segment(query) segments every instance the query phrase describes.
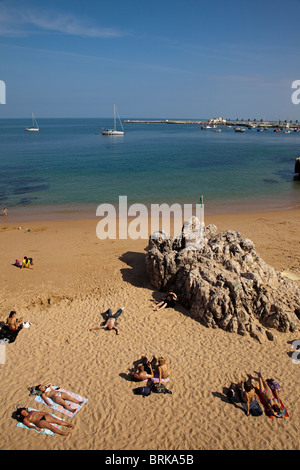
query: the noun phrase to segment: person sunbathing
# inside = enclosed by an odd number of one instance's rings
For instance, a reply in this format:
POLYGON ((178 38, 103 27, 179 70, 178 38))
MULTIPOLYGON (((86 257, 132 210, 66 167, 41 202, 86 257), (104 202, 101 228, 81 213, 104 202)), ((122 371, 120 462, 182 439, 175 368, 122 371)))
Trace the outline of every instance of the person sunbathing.
POLYGON ((169 381, 169 375, 170 375, 168 366, 167 365, 166 360, 162 357, 158 357, 158 360, 154 357, 152 361, 151 361, 153 366, 155 370, 153 377, 151 380, 154 382, 158 383, 158 386, 161 386, 161 382, 165 382, 169 381))
POLYGON ((52 406, 51 402, 47 399, 50 398, 55 403, 62 406, 67 410, 72 412, 77 409, 68 404, 67 401, 71 402, 80 406, 83 402, 76 399, 64 392, 58 387, 54 389, 51 383, 47 387, 43 385, 38 385, 36 388, 37 392, 43 392, 39 394, 43 399, 48 406, 52 406))
POLYGON ((144 364, 139 364, 136 371, 133 375, 133 377, 135 380, 142 381, 147 380, 153 378, 154 375, 151 363, 149 363, 148 366, 150 370, 150 373, 148 373, 145 369, 145 368, 144 364))
POLYGON ((262 398, 263 398, 268 414, 277 417, 282 417, 285 413, 285 409, 281 407, 279 396, 277 390, 275 393, 275 397, 267 382, 262 375, 260 371, 257 378, 249 374, 250 378, 258 382, 259 386, 259 390, 262 398))
POLYGON ((116 326, 116 321, 123 311, 125 307, 121 307, 113 316, 112 314, 112 310, 110 309, 108 309, 107 314, 107 320, 105 324, 105 325, 97 327, 91 328, 90 331, 96 330, 108 328, 106 329, 111 330, 115 330, 117 335, 119 335, 120 334, 118 329, 116 326))
POLYGON ((42 429, 48 429, 55 433, 66 436, 69 435, 69 432, 62 431, 52 424, 56 424, 70 428, 74 427, 73 425, 55 417, 48 413, 40 412, 36 410, 29 410, 24 407, 17 409, 16 414, 17 420, 27 426, 28 428, 33 429, 37 428, 42 429))
POLYGON ((178 301, 177 295, 173 292, 169 291, 167 295, 167 297, 164 297, 161 302, 160 302, 153 307, 153 310, 157 311, 165 308, 172 308, 175 306, 177 299, 178 301))
POLYGON ((245 382, 242 381, 240 385, 241 394, 241 398, 244 403, 246 403, 247 407, 247 411, 246 413, 248 417, 250 414, 250 405, 255 399, 255 390, 250 380, 249 380, 245 382))

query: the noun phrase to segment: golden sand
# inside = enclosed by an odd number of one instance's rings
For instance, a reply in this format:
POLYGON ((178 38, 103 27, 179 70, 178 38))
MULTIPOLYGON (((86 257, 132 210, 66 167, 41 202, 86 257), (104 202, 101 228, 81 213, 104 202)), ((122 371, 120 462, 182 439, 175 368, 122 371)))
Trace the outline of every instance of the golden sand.
MULTIPOLYGON (((5 321, 12 309, 34 325, 21 331, 15 343, 5 346, 5 364, 0 364, 0 397, 1 449, 80 450, 114 450, 287 449, 299 449, 300 395, 300 366, 292 362, 292 341, 300 339, 300 334, 277 334, 277 341, 260 344, 254 339, 207 328, 191 318, 188 311, 180 303, 173 309, 153 312, 152 301, 160 299, 161 293, 154 290, 146 276, 144 259, 147 240, 99 240, 96 235, 97 220, 34 222, 26 224, 10 223, 8 218, 2 218, 0 225, 1 252, 0 277, 1 320, 5 321), (52 411, 45 405, 37 403, 29 396, 28 387, 48 381, 88 398, 87 404, 70 420, 75 426, 68 437, 58 435, 51 437, 18 427, 12 416, 16 403, 48 412, 52 411), (224 396, 224 388, 261 369, 265 376, 278 380, 281 387, 281 397, 290 414, 290 418, 278 419, 247 417, 242 410, 229 403, 224 396), (153 394, 146 398, 133 395, 133 389, 140 385, 129 380, 128 373, 143 355, 161 355, 167 358, 171 373, 168 387, 173 394, 161 395, 153 394), (121 306, 126 307, 119 320, 120 335, 104 330, 88 331, 103 321, 102 314, 110 307, 114 312, 121 306), (13 265, 16 258, 25 256, 34 257, 34 270, 19 269, 13 265)), ((244 237, 252 239, 260 256, 277 270, 294 276, 299 285, 300 269, 300 210, 277 212, 206 216, 205 224, 214 223, 219 231, 228 229, 239 230, 244 237)), ((59 418, 65 417, 56 411, 59 418)))

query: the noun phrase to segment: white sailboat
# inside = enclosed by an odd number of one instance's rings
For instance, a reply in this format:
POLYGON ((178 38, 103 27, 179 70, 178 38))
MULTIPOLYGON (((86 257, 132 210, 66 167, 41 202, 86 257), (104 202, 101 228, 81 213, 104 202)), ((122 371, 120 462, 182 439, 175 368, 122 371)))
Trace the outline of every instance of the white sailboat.
POLYGON ((32 127, 29 127, 24 130, 28 131, 32 131, 36 132, 39 131, 39 127, 36 119, 34 115, 34 113, 32 113, 32 127))
POLYGON ((102 131, 102 135, 124 135, 124 129, 115 105, 114 106, 114 128, 112 129, 103 129, 102 131), (122 130, 117 130, 116 123, 116 114, 117 114, 120 125, 122 130))

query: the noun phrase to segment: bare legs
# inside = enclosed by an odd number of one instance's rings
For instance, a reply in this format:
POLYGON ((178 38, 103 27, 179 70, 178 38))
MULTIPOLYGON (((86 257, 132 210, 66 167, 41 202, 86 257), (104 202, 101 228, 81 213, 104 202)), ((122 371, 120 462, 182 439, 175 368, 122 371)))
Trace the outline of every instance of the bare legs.
POLYGON ((56 395, 50 398, 57 404, 62 406, 69 411, 74 411, 76 408, 71 407, 66 401, 67 400, 78 405, 82 404, 83 402, 84 401, 79 401, 71 396, 64 392, 60 392, 60 395, 62 396, 56 395))
POLYGON ((43 419, 40 420, 37 426, 38 427, 42 429, 44 428, 48 429, 57 434, 68 436, 70 432, 66 432, 61 430, 54 426, 53 425, 53 424, 57 424, 66 427, 71 428, 75 427, 71 424, 67 423, 60 419, 56 418, 50 414, 46 414, 43 419))

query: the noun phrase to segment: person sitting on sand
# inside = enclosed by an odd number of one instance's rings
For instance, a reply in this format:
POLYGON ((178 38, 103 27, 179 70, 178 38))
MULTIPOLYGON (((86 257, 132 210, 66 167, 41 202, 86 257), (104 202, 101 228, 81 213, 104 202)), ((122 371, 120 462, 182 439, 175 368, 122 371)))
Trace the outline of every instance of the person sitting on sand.
POLYGON ((119 335, 119 331, 117 327, 116 326, 116 321, 119 316, 120 316, 124 309, 124 307, 123 307, 117 311, 113 316, 112 314, 112 310, 110 309, 108 309, 107 314, 107 320, 105 324, 99 327, 95 327, 90 329, 90 331, 102 329, 106 328, 109 330, 115 330, 117 335, 119 335))
POLYGON ((11 311, 8 318, 7 319, 7 325, 9 330, 13 332, 15 332, 21 329, 22 329, 23 317, 19 318, 16 317, 16 311, 11 311))
MULTIPOLYGON (((151 380, 155 382, 158 382, 158 386, 160 386, 162 381, 167 382, 169 379, 169 375, 170 375, 166 360, 162 357, 159 357, 157 361, 158 361, 158 368, 157 372, 155 372, 152 379, 151 380)), ((154 367, 156 365, 152 362, 154 367)), ((155 361, 156 363, 156 357, 155 359, 154 357, 155 361)))
POLYGON ((148 373, 145 369, 145 368, 144 364, 139 364, 136 371, 133 375, 133 377, 135 380, 142 381, 147 380, 153 378, 154 375, 151 363, 149 363, 148 366, 150 370, 150 373, 148 373))
POLYGON ((6 321, 6 324, 3 325, 1 330, 0 333, 0 339, 8 339, 10 343, 16 340, 18 334, 21 330, 23 326, 23 317, 19 319, 15 316, 17 315, 15 311, 11 311, 6 321))
POLYGON ((48 406, 52 406, 51 402, 49 402, 48 398, 51 398, 52 401, 59 405, 60 405, 69 411, 73 412, 77 409, 69 405, 66 401, 67 400, 75 404, 80 405, 84 402, 83 401, 79 401, 66 393, 60 390, 58 386, 55 390, 51 383, 47 387, 43 385, 39 385, 35 387, 37 392, 43 392, 39 394, 43 399, 48 406))
POLYGON ((247 411, 246 413, 248 417, 250 414, 250 405, 255 399, 255 390, 251 380, 249 380, 245 382, 242 381, 240 385, 241 394, 241 398, 244 403, 246 403, 247 407, 247 411))
POLYGON ((280 403, 279 396, 277 390, 275 392, 275 397, 267 382, 263 377, 261 372, 259 372, 258 377, 254 377, 251 375, 249 375, 250 378, 257 381, 259 385, 259 391, 266 407, 268 414, 273 416, 277 418, 284 416, 286 409, 282 408, 280 403))
POLYGON ((152 309, 156 311, 159 310, 166 308, 173 308, 175 305, 177 300, 178 300, 177 296, 174 292, 170 291, 169 291, 167 295, 167 297, 163 298, 163 299, 160 303, 156 304, 152 309))
POLYGON ((27 408, 23 407, 17 409, 16 414, 17 420, 25 425, 29 428, 33 429, 38 428, 43 429, 45 428, 50 430, 55 433, 66 436, 69 435, 69 432, 65 432, 52 425, 56 424, 70 428, 75 427, 71 424, 67 423, 64 421, 55 417, 48 413, 36 411, 37 410, 30 410, 30 412, 27 408))
POLYGON ((31 258, 26 257, 28 256, 24 256, 24 258, 22 262, 22 268, 34 269, 33 268, 33 259, 31 258))

